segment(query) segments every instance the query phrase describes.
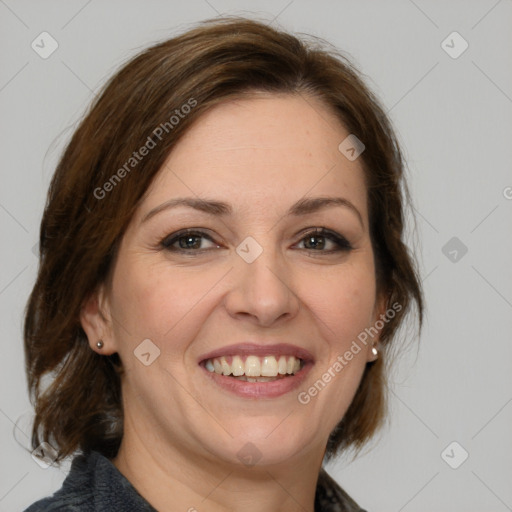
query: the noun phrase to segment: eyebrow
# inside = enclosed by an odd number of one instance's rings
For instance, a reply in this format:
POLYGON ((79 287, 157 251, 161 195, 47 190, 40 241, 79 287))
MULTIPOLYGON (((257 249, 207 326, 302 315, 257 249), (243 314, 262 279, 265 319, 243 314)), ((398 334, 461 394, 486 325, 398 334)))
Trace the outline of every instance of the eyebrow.
MULTIPOLYGON (((206 213, 215 216, 224 216, 233 214, 233 210, 230 204, 220 201, 190 197, 172 199, 165 202, 148 212, 143 218, 141 223, 147 222, 151 218, 163 211, 178 207, 189 207, 206 213)), ((300 216, 313 213, 329 207, 339 206, 348 208, 357 216, 360 223, 364 227, 363 219, 358 209, 348 199, 340 197, 317 197, 313 198, 305 198, 301 199, 292 205, 284 216, 300 216)))

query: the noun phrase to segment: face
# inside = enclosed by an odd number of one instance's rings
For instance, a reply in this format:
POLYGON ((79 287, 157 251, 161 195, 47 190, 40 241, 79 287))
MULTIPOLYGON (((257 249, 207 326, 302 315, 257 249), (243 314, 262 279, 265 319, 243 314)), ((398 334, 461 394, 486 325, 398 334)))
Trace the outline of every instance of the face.
POLYGON ((93 347, 100 337, 105 345, 102 354, 118 352, 126 370, 122 385, 127 427, 151 440, 152 446, 196 457, 239 464, 243 455, 253 456, 261 464, 276 464, 323 452, 330 432, 342 418, 354 396, 366 364, 373 359, 370 343, 353 348, 359 334, 374 324, 382 310, 377 303, 374 260, 369 231, 366 191, 360 159, 349 161, 337 148, 349 134, 326 107, 315 98, 263 94, 254 98, 227 102, 206 113, 179 142, 152 184, 122 240, 109 289, 99 296, 104 319, 89 306, 81 320, 93 347))

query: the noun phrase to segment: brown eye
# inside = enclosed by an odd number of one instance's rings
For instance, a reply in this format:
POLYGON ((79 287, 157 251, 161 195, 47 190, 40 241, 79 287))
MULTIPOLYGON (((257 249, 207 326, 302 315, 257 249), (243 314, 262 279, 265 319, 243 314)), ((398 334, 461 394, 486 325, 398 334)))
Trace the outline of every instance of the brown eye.
POLYGON ((328 230, 321 228, 308 233, 302 238, 301 242, 304 242, 305 248, 307 250, 318 252, 325 252, 329 253, 343 251, 348 251, 352 249, 352 247, 348 241, 342 236, 328 230), (325 250, 325 248, 330 246, 330 249, 325 250))
POLYGON ((166 250, 178 252, 202 252, 214 248, 219 248, 220 246, 214 243, 211 237, 202 231, 185 230, 180 232, 175 233, 168 236, 162 240, 161 244, 166 250), (205 246, 205 241, 209 241, 211 247, 205 246))

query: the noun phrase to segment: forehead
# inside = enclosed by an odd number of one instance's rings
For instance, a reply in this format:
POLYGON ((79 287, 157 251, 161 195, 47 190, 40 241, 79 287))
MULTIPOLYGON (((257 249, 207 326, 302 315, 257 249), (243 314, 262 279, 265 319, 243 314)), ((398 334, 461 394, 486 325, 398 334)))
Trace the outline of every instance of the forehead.
POLYGON ((366 218, 366 190, 361 160, 350 161, 338 150, 338 146, 349 134, 331 110, 318 99, 300 95, 276 95, 262 94, 248 99, 228 101, 217 106, 201 116, 174 148, 148 191, 145 202, 148 209, 174 197, 189 196, 216 198, 231 202, 236 210, 250 209, 253 204, 278 212, 304 196, 331 195, 348 197, 366 218))

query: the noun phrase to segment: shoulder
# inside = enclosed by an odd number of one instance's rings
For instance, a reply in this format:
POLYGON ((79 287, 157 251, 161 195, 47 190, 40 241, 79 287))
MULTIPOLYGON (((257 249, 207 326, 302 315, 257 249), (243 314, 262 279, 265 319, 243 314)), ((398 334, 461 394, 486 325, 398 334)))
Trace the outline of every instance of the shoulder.
POLYGON ((39 500, 31 505, 22 512, 84 512, 93 509, 87 508, 86 501, 63 498, 57 498, 54 494, 53 496, 39 500))
POLYGON ((51 496, 37 501, 23 512, 112 512, 134 510, 141 512, 154 512, 155 510, 138 492, 110 460, 98 452, 92 451, 85 454, 77 455, 73 460, 70 471, 61 488, 51 496))
POLYGON ((322 468, 319 475, 316 492, 315 501, 315 511, 322 512, 368 512, 363 509, 348 495, 326 471, 322 468))
POLYGON ((52 495, 39 500, 34 503, 22 512, 56 512, 60 511, 79 512, 85 512, 90 510, 94 510, 92 500, 94 490, 93 481, 95 469, 100 459, 101 455, 96 452, 92 452, 87 455, 81 454, 74 457, 69 473, 63 483, 61 488, 52 495))

